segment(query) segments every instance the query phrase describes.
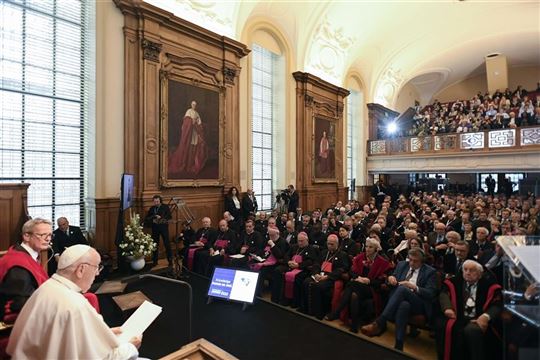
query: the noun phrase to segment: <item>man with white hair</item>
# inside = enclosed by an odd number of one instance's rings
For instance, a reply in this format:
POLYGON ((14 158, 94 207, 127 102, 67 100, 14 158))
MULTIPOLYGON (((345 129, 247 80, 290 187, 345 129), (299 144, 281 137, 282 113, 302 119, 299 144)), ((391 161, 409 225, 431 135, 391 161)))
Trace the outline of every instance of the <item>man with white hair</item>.
POLYGON ((473 260, 466 260, 463 265, 463 274, 444 281, 439 298, 441 309, 445 316, 437 325, 437 348, 440 359, 460 359, 465 358, 473 360, 491 359, 502 352, 502 347, 500 342, 493 333, 493 326, 502 309, 502 303, 501 286, 495 283, 492 277, 483 277, 483 266, 473 260))
POLYGON ((11 324, 14 322, 19 312, 35 290, 49 278, 41 265, 39 259, 40 253, 49 249, 50 243, 52 236, 52 223, 48 220, 40 218, 36 218, 25 222, 22 228, 22 238, 20 243, 10 247, 6 254, 0 260, 0 321, 11 324))
POLYGON ((13 328, 6 352, 14 358, 37 359, 132 359, 139 357, 137 348, 141 345, 141 336, 135 337, 128 342, 122 343, 117 336, 122 331, 118 328, 109 328, 101 317, 82 294, 87 292, 101 268, 99 252, 86 245, 75 245, 66 249, 59 259, 57 273, 39 287, 30 298, 22 310, 13 328))

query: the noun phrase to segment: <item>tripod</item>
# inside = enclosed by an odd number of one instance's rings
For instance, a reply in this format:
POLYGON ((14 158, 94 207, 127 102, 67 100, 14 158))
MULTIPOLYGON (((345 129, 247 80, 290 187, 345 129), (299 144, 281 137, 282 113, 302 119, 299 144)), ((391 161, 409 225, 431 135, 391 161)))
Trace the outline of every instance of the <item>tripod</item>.
POLYGON ((191 230, 190 225, 195 219, 194 215, 182 198, 178 197, 172 197, 169 203, 171 207, 171 212, 174 211, 176 217, 175 224, 176 222, 175 245, 173 260, 173 266, 171 270, 171 274, 173 278, 178 279, 185 277, 182 270, 186 269, 183 265, 184 234, 187 229, 191 230), (183 228, 181 232, 179 230, 180 222, 182 222, 182 226, 183 228))

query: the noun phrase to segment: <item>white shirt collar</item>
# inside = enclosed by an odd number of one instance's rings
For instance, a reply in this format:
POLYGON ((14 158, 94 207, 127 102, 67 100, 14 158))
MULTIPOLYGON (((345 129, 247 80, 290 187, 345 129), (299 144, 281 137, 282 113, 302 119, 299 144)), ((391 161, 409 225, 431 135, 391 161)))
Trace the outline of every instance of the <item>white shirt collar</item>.
POLYGON ((52 275, 51 279, 53 279, 57 281, 65 286, 70 289, 77 292, 82 292, 82 289, 77 285, 70 280, 62 276, 55 273, 55 274, 52 275))
POLYGON ((36 251, 26 244, 27 243, 22 242, 21 245, 30 255, 36 262, 38 257, 39 256, 39 252, 36 251))

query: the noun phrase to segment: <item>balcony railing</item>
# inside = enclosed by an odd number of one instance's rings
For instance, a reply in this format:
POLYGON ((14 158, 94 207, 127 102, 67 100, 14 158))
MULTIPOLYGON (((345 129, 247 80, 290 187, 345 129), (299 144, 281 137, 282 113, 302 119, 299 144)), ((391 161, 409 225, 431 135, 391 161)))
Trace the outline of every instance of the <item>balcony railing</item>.
POLYGON ((540 146, 540 127, 525 127, 513 129, 489 130, 491 131, 460 133, 431 135, 422 137, 407 137, 382 140, 371 140, 367 142, 368 150, 368 155, 372 156, 381 155, 409 154, 424 153, 437 153, 458 152, 471 149, 485 151, 490 151, 494 149, 526 149, 530 146, 540 146))

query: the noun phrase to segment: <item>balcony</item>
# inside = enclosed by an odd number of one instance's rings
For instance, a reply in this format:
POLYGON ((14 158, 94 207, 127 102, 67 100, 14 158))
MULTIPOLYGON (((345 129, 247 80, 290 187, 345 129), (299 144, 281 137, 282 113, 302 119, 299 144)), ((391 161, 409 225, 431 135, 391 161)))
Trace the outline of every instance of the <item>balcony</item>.
POLYGON ((383 140, 371 140, 367 142, 367 148, 368 156, 411 155, 420 155, 437 154, 456 155, 460 152, 473 150, 482 153, 491 153, 498 150, 527 151, 533 151, 540 147, 540 126, 535 126, 531 127, 524 127, 513 129, 506 129, 467 133, 440 134, 421 137, 407 137, 383 140))

